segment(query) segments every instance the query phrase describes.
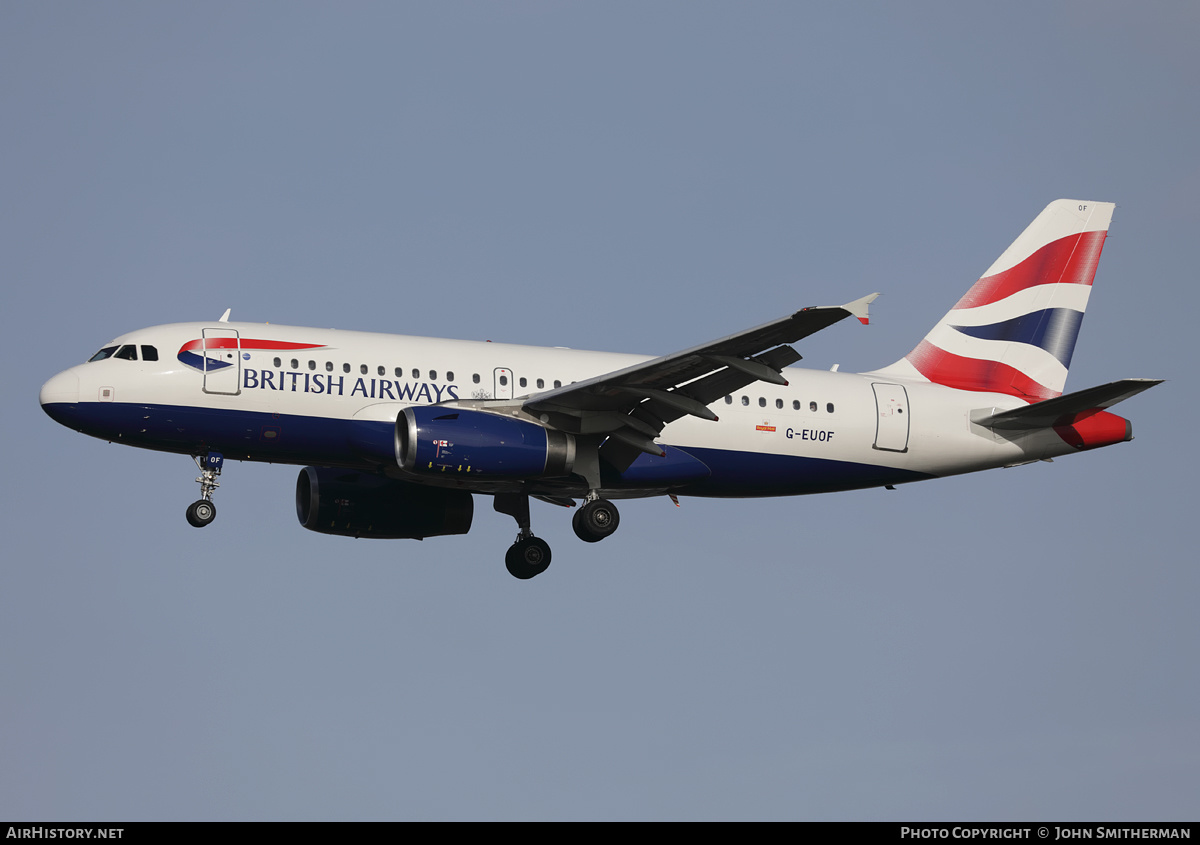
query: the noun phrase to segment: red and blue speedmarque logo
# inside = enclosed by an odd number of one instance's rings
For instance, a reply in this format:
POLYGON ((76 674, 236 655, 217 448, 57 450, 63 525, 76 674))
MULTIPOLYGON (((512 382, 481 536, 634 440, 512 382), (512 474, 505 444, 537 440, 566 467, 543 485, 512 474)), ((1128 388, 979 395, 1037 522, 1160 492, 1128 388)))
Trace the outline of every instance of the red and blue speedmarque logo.
POLYGON ((324 344, 312 344, 245 338, 227 337, 213 337, 191 340, 180 347, 177 357, 179 361, 188 366, 201 371, 213 372, 232 366, 232 362, 226 361, 211 357, 206 357, 198 352, 212 352, 216 350, 239 350, 243 351, 262 350, 284 350, 291 351, 308 349, 323 348, 324 344))

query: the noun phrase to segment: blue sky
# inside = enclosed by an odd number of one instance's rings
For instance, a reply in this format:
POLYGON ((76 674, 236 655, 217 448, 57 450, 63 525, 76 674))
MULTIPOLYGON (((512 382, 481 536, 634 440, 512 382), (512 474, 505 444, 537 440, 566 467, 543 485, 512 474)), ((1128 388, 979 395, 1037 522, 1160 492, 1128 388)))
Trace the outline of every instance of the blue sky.
POLYGON ((0 817, 55 819, 584 819, 1195 820, 1200 789, 1193 473, 1195 261, 1200 12, 1188 4, 508 3, 7 4, 0 8, 0 253, 4 254, 3 327, 19 352, 2 408, 9 474, 0 499, 6 551, 0 590, 0 817), (880 290, 868 329, 847 321, 801 344, 806 365, 859 371, 890 363, 908 351, 1047 202, 1061 196, 1118 203, 1067 389, 1136 376, 1169 380, 1123 406, 1137 440, 1083 456, 900 488, 782 500, 625 503, 620 532, 596 546, 576 542, 563 511, 534 503, 534 527, 556 550, 549 573, 521 584, 501 564, 514 526, 481 502, 471 534, 419 543, 358 541, 314 535, 295 523, 292 467, 230 463, 222 477, 217 523, 200 533, 183 520, 197 492, 191 460, 104 444, 54 425, 35 403, 40 384, 123 331, 233 312, 234 319, 664 354, 812 305, 840 303, 880 290))

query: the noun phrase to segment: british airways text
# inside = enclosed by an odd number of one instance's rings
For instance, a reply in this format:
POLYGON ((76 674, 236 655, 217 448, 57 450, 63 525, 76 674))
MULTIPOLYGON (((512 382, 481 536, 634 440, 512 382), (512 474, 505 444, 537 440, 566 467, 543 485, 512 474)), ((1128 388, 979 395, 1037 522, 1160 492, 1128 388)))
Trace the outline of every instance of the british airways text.
POLYGON ((395 380, 358 377, 351 381, 349 376, 278 370, 260 370, 245 367, 243 371, 243 390, 254 389, 343 396, 360 396, 364 398, 433 403, 458 399, 457 386, 453 384, 441 385, 430 382, 403 382, 395 380))

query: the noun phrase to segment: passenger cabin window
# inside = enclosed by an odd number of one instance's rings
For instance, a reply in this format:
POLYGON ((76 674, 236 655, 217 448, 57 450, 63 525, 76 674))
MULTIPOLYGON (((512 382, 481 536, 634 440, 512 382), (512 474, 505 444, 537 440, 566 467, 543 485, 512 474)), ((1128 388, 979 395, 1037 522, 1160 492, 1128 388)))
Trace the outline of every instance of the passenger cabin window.
POLYGON ((776 408, 778 409, 782 409, 784 405, 783 400, 781 399, 777 399, 776 402, 776 408))
POLYGON ((432 369, 429 373, 429 377, 431 381, 437 381, 437 371, 432 369))
POLYGON ((332 372, 334 368, 333 362, 328 360, 325 364, 325 368, 327 372, 332 372))
POLYGON ((480 383, 480 374, 476 373, 472 375, 472 382, 476 384, 480 383))
POLYGON ((367 365, 363 364, 361 365, 360 366, 360 373, 365 375, 369 372, 368 367, 367 365))
POLYGON ((454 373, 451 371, 447 371, 445 376, 447 381, 454 382, 454 373))
POLYGON ((556 379, 553 383, 554 388, 556 388, 556 389, 561 387, 561 381, 556 379))
POLYGON ((524 376, 519 379, 519 386, 523 388, 527 386, 527 380, 524 376))
POLYGON ((142 360, 147 361, 159 361, 156 347, 148 345, 142 345, 141 350, 142 360))
POLYGON ((297 359, 291 359, 290 364, 291 369, 295 370, 299 368, 299 363, 297 359))
POLYGON ((827 403, 826 409, 828 413, 834 413, 834 404, 832 403, 827 403))
POLYGON ((540 389, 544 388, 544 379, 538 378, 536 381, 536 388, 540 389))
POLYGON ((282 360, 278 357, 273 358, 273 366, 276 368, 280 368, 282 365, 282 360))
POLYGON ((758 403, 760 407, 766 407, 766 401, 765 397, 759 397, 758 403))
POLYGON ((731 395, 726 395, 725 398, 725 403, 728 404, 732 404, 733 400, 733 399, 731 395))
POLYGON ((411 370, 412 374, 412 379, 420 379, 420 373, 419 369, 415 368, 411 370))
POLYGON ((346 373, 350 373, 351 371, 351 365, 348 363, 344 363, 343 366, 343 372, 346 373))
POLYGON ((116 353, 114 357, 119 359, 128 360, 137 360, 137 355, 136 346, 132 345, 123 345, 116 353))
POLYGON ((814 401, 810 401, 809 408, 810 412, 816 412, 818 409, 817 403, 814 401))
POLYGON ((93 362, 106 359, 112 356, 116 351, 118 347, 114 346, 103 348, 90 358, 87 362, 93 362))
POLYGON ((382 366, 378 366, 377 373, 379 376, 383 376, 387 373, 385 367, 381 365, 382 366))
POLYGON ((310 359, 308 362, 308 370, 312 371, 316 370, 316 364, 315 360, 310 359))
POLYGON ((794 400, 792 404, 794 410, 799 411, 801 408, 801 404, 799 400, 794 400))
POLYGON ((749 404, 749 397, 744 395, 741 398, 741 402, 743 406, 748 406, 749 404))

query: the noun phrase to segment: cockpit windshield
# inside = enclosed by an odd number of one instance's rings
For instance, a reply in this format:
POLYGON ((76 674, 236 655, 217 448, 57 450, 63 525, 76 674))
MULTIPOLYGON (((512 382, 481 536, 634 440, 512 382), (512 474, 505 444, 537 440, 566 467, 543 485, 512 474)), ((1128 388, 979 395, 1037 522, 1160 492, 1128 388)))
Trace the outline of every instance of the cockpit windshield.
MULTIPOLYGON (((104 347, 89 359, 88 363, 111 358, 138 361, 138 346, 131 344, 124 345, 104 347)), ((158 361, 158 355, 156 347, 149 345, 141 345, 141 361, 158 361)))

